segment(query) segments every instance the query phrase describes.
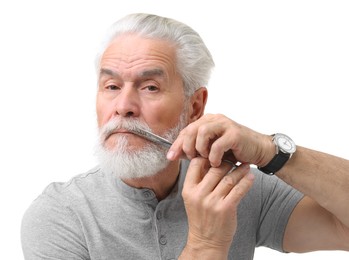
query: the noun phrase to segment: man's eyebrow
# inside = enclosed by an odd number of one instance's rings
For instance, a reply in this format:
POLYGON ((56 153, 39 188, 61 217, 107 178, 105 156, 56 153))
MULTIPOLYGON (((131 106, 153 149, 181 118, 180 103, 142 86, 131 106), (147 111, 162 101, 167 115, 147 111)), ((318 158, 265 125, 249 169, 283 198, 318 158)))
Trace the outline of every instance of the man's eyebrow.
MULTIPOLYGON (((156 76, 163 77, 165 77, 165 73, 164 70, 157 68, 153 69, 152 69, 141 71, 142 72, 138 73, 138 76, 144 78, 156 76)), ((100 76, 98 77, 102 77, 104 75, 108 75, 112 77, 119 77, 119 74, 115 71, 109 69, 103 68, 101 68, 100 71, 100 76)))
POLYGON ((140 78, 141 77, 145 77, 158 76, 164 77, 165 74, 163 70, 158 68, 154 68, 156 69, 145 70, 139 73, 140 78))
POLYGON ((119 74, 116 72, 109 69, 101 68, 100 71, 100 77, 103 75, 108 75, 113 77, 117 77, 119 74))

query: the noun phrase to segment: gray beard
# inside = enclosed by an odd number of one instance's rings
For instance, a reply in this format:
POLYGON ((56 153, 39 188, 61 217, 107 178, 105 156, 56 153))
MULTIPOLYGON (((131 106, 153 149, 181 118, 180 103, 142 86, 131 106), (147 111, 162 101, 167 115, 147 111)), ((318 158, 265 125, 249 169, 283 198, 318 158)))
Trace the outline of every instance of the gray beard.
POLYGON ((102 170, 107 172, 111 172, 121 179, 127 179, 140 178, 152 176, 158 172, 164 169, 168 166, 169 162, 166 158, 166 152, 158 147, 154 144, 150 144, 140 150, 134 151, 130 151, 127 149, 128 141, 126 137, 123 136, 118 138, 118 143, 116 149, 111 151, 107 149, 102 145, 98 145, 96 151, 97 156, 99 160, 102 170))
MULTIPOLYGON (((109 122, 100 129, 100 134, 99 141, 97 144, 95 153, 100 164, 101 169, 106 172, 115 174, 118 177, 122 179, 128 179, 141 178, 153 176, 165 169, 170 163, 166 157, 167 149, 156 144, 148 142, 148 144, 142 148, 136 151, 128 149, 128 138, 125 136, 118 137, 116 146, 112 150, 108 149, 104 146, 105 136, 114 129, 124 128, 125 129, 134 129, 138 127, 149 130, 151 129, 146 125, 135 119, 123 119, 122 121, 116 120, 109 122)), ((185 110, 180 117, 178 124, 164 135, 169 141, 174 141, 186 124, 185 110)))

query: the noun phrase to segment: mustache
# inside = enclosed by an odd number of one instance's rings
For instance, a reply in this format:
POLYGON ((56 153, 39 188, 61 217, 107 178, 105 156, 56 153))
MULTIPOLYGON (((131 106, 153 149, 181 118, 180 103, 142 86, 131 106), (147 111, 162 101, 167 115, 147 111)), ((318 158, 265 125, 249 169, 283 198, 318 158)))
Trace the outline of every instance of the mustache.
POLYGON ((104 125, 100 128, 100 136, 102 140, 106 140, 109 136, 121 129, 131 131, 144 130, 151 131, 150 127, 146 124, 146 123, 134 118, 124 119, 126 118, 113 118, 113 119, 109 121, 104 125))

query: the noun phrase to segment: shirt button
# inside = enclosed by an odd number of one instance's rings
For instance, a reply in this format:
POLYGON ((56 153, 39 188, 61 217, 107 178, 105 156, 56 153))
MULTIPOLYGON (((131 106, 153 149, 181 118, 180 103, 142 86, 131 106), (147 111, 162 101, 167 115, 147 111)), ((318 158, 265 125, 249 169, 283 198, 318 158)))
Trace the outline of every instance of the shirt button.
POLYGON ((162 213, 163 212, 159 211, 156 213, 156 217, 159 221, 162 217, 162 213))
POLYGON ((159 240, 160 244, 162 245, 166 245, 167 244, 167 240, 165 236, 161 236, 159 240))
POLYGON ((149 191, 144 191, 143 194, 144 197, 147 198, 151 197, 151 192, 149 191))

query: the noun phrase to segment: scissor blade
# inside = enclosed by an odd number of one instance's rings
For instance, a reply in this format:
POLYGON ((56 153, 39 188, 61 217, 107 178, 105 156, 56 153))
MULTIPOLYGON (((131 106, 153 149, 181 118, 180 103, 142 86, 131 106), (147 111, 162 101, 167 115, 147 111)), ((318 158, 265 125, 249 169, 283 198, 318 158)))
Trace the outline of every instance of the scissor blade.
POLYGON ((172 144, 170 141, 160 136, 146 130, 142 129, 133 129, 129 131, 135 134, 148 140, 161 145, 167 148, 170 148, 172 144))

